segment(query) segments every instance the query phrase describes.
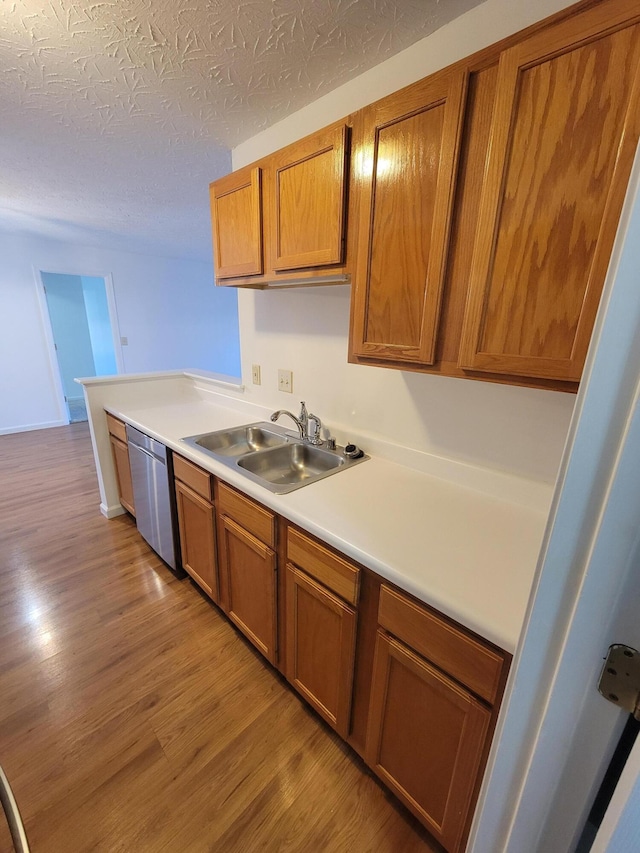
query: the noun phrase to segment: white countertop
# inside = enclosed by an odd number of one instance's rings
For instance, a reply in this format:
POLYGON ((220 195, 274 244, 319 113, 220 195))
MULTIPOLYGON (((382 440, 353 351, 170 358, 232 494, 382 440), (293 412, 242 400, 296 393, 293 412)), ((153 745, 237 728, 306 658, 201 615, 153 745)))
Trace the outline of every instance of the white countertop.
POLYGON ((222 396, 217 403, 201 400, 137 405, 129 403, 105 406, 111 413, 132 424, 382 576, 512 654, 519 637, 547 517, 547 509, 513 502, 377 457, 286 495, 276 495, 207 455, 184 444, 180 438, 259 420, 239 410, 238 404, 226 407, 222 396))

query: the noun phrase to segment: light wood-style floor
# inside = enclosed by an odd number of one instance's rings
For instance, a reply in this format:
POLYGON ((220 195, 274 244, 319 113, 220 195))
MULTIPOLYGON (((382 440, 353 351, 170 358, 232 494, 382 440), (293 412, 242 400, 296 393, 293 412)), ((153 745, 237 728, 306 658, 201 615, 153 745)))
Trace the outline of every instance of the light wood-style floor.
MULTIPOLYGON (((138 535, 133 521, 128 515, 109 521, 101 516, 87 424, 0 437, 0 762, 8 775, 22 813, 33 853, 192 851, 320 851, 404 853, 441 850, 366 770, 360 760, 330 731, 188 580, 178 582, 138 535)), ((0 811, 0 852, 13 849, 0 811)))

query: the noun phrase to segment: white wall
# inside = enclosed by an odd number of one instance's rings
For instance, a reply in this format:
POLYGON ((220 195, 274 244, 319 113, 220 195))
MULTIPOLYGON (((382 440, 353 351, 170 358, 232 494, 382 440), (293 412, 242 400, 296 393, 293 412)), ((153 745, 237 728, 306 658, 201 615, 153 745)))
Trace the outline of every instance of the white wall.
POLYGON ((214 287, 211 264, 199 261, 176 259, 70 244, 25 234, 0 232, 0 427, 0 434, 66 423, 66 416, 60 405, 55 376, 52 371, 43 318, 36 288, 36 270, 92 276, 112 275, 120 336, 128 337, 128 346, 122 348, 125 373, 187 368, 197 368, 230 375, 239 375, 239 352, 236 295, 233 290, 214 287))
MULTIPOLYGON (((421 450, 550 482, 554 482, 575 399, 573 395, 347 364, 347 345, 350 286, 312 287, 304 290, 240 291, 239 298, 242 374, 248 400, 275 407, 295 408, 302 398, 332 428, 373 432, 421 450), (293 369, 294 395, 277 391, 277 368, 293 369), (251 364, 261 364, 262 386, 251 385, 251 364)), ((534 5, 527 0, 488 0, 439 31, 237 147, 233 152, 233 169, 237 169, 361 107, 569 5, 565 0, 545 0, 534 5)))

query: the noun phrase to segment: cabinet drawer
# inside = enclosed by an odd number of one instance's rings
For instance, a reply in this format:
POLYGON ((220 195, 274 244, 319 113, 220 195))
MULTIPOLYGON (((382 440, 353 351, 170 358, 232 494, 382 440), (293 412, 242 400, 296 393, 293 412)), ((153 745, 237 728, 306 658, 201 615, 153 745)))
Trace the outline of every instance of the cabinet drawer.
POLYGON ((174 474, 175 478, 179 480, 189 487, 199 495, 209 501, 213 501, 213 494, 212 475, 177 454, 173 455, 174 474))
POLYGON ((242 495, 224 484, 220 482, 218 496, 218 507, 221 514, 229 517, 264 543, 275 548, 275 515, 252 500, 242 495))
POLYGON ((452 677, 463 684, 480 697, 491 703, 495 700, 500 682, 504 660, 503 656, 472 638, 389 587, 382 585, 380 593, 378 619, 379 625, 398 638, 452 677))
POLYGON ((109 433, 117 438, 126 444, 127 442, 126 428, 125 423, 121 420, 106 412, 106 414, 108 429, 109 433))
POLYGON ((329 550, 293 528, 289 528, 287 536, 287 557, 293 563, 351 604, 356 605, 358 600, 360 580, 360 570, 329 550))

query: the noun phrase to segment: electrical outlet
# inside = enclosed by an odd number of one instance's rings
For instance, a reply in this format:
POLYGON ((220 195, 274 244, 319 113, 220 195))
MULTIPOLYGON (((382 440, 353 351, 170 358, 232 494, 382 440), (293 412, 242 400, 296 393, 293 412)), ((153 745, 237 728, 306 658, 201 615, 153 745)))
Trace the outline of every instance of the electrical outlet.
POLYGON ((252 380, 253 384, 257 385, 261 385, 261 370, 260 365, 256 364, 252 364, 252 380))
POLYGON ((278 369, 278 390, 293 394, 293 375, 291 370, 278 369))
POLYGON ((123 346, 127 346, 128 344, 128 337, 122 336, 120 339, 121 345, 123 346))

